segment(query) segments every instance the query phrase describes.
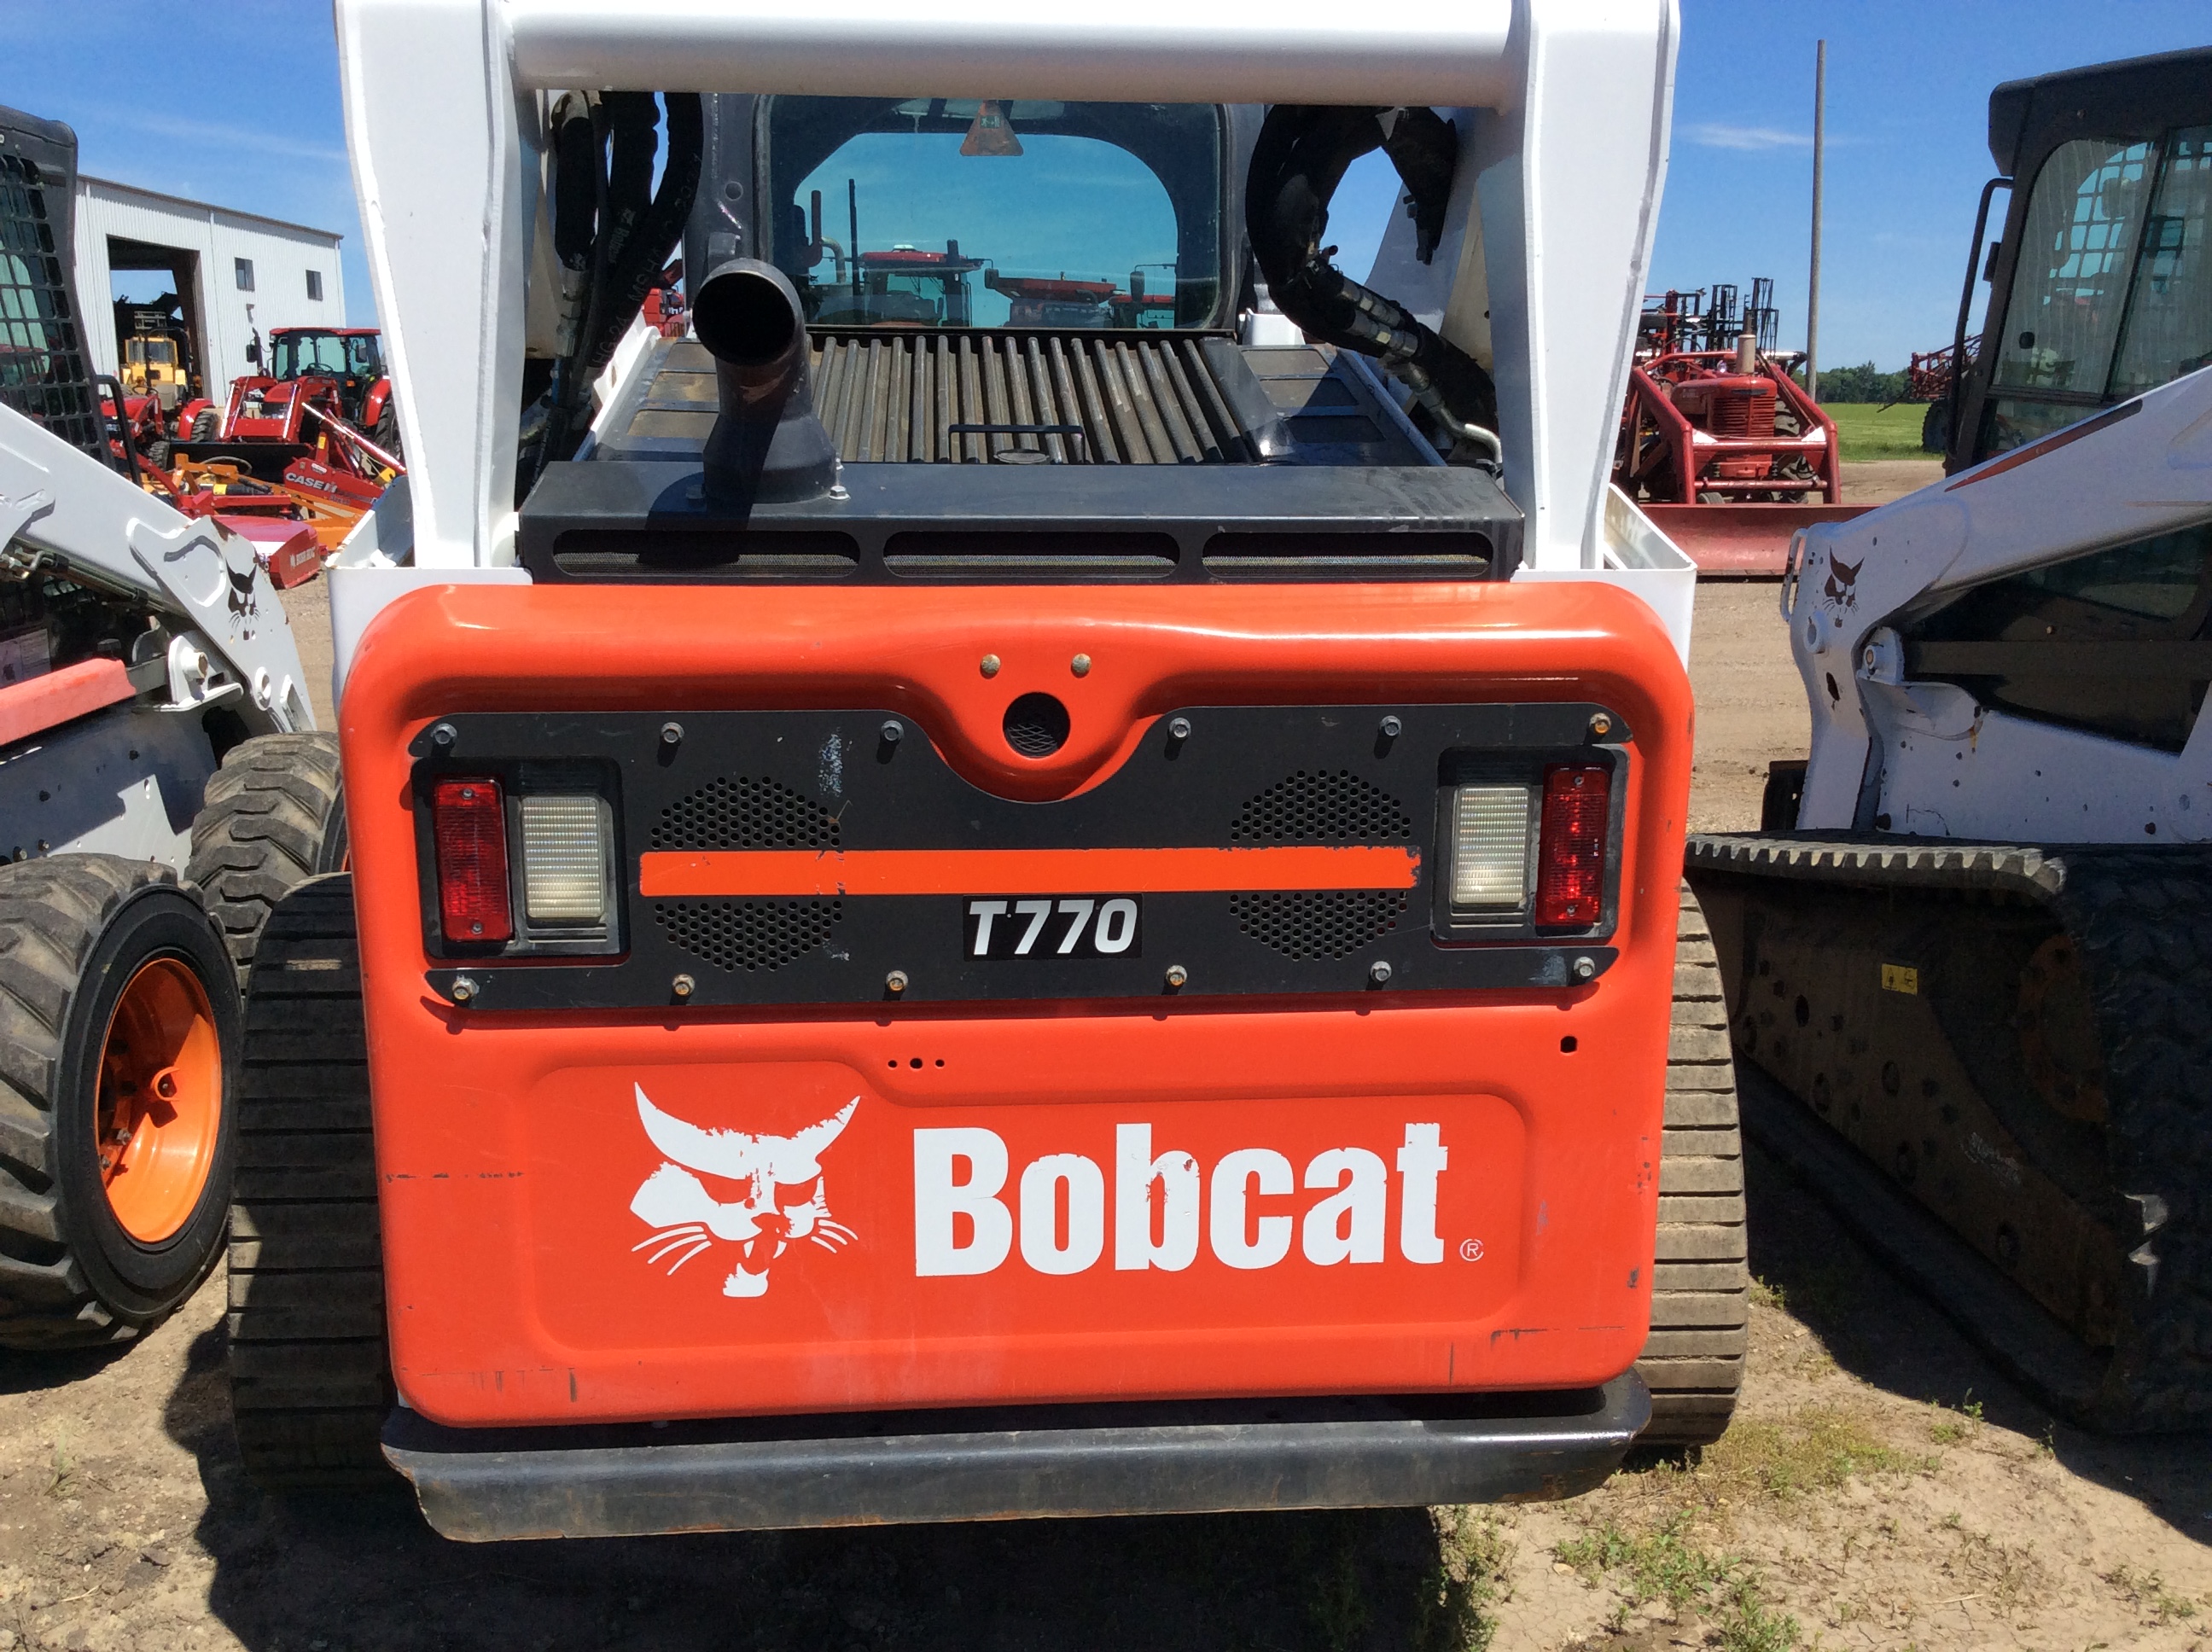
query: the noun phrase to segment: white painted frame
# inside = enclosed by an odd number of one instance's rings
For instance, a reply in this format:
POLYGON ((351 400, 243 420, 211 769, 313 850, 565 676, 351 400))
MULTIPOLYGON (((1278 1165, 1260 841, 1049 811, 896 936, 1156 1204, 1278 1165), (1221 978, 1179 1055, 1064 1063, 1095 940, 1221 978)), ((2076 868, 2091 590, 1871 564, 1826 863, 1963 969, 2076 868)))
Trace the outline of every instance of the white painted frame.
MULTIPOLYGON (((1145 16, 1041 7, 1025 0, 337 0, 337 20, 349 148, 411 472, 416 567, 459 569, 513 564, 513 471, 526 267, 538 203, 541 94, 572 88, 884 95, 986 85, 1002 96, 1248 102, 1424 103, 1462 112, 1466 153, 1447 246, 1430 269, 1461 272, 1466 227, 1476 221, 1510 493, 1528 515, 1527 562, 1533 573, 1632 581, 1607 529, 1607 482, 1665 167, 1678 26, 1674 0, 1407 0, 1387 17, 1309 3, 1261 10, 1221 0, 1190 0, 1145 16)), ((1675 592, 1686 647, 1688 562, 1661 539, 1674 560, 1640 573, 1675 592)), ((1406 263, 1385 252, 1378 279, 1406 263)))

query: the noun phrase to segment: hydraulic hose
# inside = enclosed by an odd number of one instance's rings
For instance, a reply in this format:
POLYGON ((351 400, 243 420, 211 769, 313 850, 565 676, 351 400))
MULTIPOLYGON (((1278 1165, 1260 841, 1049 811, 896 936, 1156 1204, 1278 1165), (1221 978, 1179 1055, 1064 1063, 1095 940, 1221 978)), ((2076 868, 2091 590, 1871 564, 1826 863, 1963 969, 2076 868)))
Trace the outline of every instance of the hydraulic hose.
POLYGON ((1496 387, 1481 366, 1393 301, 1343 275, 1330 261, 1336 248, 1324 245, 1329 202, 1351 163, 1379 147, 1385 149, 1411 196, 1419 258, 1431 258, 1440 238, 1457 152, 1453 128, 1427 108, 1278 105, 1270 109, 1258 139, 1247 179, 1247 234, 1274 302, 1310 337, 1374 357, 1407 387, 1434 423, 1452 439, 1454 460, 1498 470, 1503 454, 1496 434, 1496 387))
POLYGON ((556 252, 562 258, 565 294, 574 242, 562 222, 563 209, 579 211, 586 189, 603 197, 588 246, 588 294, 572 343, 564 329, 563 352, 555 368, 544 425, 529 432, 538 446, 532 478, 551 462, 570 457, 580 441, 585 421, 579 417, 596 382, 636 316, 679 238, 696 196, 703 149, 703 105, 696 94, 666 94, 669 149, 659 189, 647 197, 656 143, 653 96, 647 93, 611 93, 603 99, 611 161, 604 175, 599 172, 599 139, 595 132, 584 146, 567 142, 577 121, 566 123, 556 137, 556 167, 567 170, 575 149, 582 149, 583 179, 557 175, 554 185, 556 252))

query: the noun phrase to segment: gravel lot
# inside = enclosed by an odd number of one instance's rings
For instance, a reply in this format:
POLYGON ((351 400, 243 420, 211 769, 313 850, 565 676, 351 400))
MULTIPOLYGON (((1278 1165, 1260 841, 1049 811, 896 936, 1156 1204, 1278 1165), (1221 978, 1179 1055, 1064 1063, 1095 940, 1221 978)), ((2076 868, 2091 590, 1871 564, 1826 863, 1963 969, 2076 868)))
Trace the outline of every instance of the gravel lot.
MULTIPOLYGON (((143 1343, 111 1354, 55 1358, 0 1353, 0 1648, 365 1652, 371 1649, 1046 1649, 1726 1647, 2193 1648, 2212 1630, 2212 1439, 2105 1440, 2052 1424, 1913 1295, 1871 1262, 1807 1193, 1754 1152, 1749 1160, 1753 1271, 1761 1281, 1743 1409, 1728 1441, 1697 1462, 1638 1462, 1583 1499, 1523 1509, 1036 1524, 466 1548, 431 1537, 400 1494, 331 1503, 262 1497, 243 1482, 228 1424, 220 1276, 143 1343)), ((1693 826, 1754 825, 1766 758, 1802 752, 1806 720, 1767 583, 1704 587, 1692 665, 1700 697, 1693 826)), ((305 652, 328 659, 317 583, 299 606, 305 652)))

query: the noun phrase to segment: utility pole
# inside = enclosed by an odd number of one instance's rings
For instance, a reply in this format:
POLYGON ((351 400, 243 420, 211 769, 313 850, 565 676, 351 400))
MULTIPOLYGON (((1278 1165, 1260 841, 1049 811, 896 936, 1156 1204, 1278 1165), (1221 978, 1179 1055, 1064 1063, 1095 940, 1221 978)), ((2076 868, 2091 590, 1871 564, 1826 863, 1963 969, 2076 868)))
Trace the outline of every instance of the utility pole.
POLYGON ((1810 262, 1807 318, 1806 386, 1808 396, 1817 402, 1819 392, 1818 354, 1818 330, 1821 262, 1826 40, 1823 38, 1817 44, 1813 144, 1813 169, 1810 262))

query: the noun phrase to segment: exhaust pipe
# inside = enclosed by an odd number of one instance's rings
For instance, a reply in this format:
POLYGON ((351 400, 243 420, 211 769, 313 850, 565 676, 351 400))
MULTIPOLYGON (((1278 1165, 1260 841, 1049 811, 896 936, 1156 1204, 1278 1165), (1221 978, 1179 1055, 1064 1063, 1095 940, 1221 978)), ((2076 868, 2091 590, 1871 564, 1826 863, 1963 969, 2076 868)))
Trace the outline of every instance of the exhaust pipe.
POLYGON ((696 337, 716 359, 720 415, 704 447, 704 490, 709 498, 726 503, 787 502, 819 497, 836 485, 840 465, 836 451, 813 409, 809 380, 804 313, 795 288, 780 270, 758 259, 739 258, 719 265, 692 297, 691 315, 696 337))

